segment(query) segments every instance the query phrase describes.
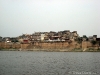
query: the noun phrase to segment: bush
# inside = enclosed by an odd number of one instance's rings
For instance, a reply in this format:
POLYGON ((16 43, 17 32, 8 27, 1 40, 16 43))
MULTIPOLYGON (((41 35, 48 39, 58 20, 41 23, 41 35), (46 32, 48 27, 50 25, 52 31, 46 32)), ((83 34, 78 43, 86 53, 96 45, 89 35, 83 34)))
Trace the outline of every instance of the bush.
POLYGON ((97 43, 98 42, 93 40, 91 41, 92 45, 96 45, 97 43))
POLYGON ((77 41, 79 44, 82 43, 82 39, 83 38, 79 37, 74 41, 77 41))

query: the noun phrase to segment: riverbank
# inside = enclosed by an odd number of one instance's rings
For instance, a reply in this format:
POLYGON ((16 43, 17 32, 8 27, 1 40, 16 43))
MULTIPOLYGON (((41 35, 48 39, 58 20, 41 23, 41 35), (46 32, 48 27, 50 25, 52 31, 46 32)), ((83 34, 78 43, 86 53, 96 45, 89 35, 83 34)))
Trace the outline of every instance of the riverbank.
POLYGON ((100 52, 100 49, 96 50, 92 49, 91 50, 89 49, 85 50, 81 49, 0 49, 0 51, 37 51, 41 52, 39 51, 50 52, 100 52))
POLYGON ((45 51, 60 52, 85 52, 83 51, 87 52, 85 51, 89 52, 87 51, 91 52, 94 51, 92 52, 99 51, 100 50, 100 46, 96 45, 92 45, 91 42, 87 41, 89 42, 85 41, 81 41, 83 42, 80 44, 78 42, 74 41, 70 43, 66 42, 36 42, 32 44, 22 44, 18 43, 20 44, 14 43, 3 43, 3 41, 0 45, 0 50, 5 51, 45 51))

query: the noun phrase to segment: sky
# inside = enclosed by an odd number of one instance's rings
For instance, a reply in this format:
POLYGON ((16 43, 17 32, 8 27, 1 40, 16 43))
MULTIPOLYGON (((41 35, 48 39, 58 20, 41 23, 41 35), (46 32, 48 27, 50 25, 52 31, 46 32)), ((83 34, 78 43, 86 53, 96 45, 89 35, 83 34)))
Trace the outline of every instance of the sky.
POLYGON ((45 32, 54 31, 56 32, 65 30, 76 31, 80 35, 78 36, 88 35, 86 36, 98 35, 96 36, 100 37, 100 32, 99 34, 100 26, 100 0, 0 0, 0 36, 5 37, 16 37, 23 34, 31 34, 35 32, 45 32))

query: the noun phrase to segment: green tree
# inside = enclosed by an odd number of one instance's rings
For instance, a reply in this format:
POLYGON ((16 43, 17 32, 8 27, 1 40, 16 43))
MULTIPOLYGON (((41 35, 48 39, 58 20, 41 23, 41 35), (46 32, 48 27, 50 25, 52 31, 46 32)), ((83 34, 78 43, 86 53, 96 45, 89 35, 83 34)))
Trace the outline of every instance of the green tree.
POLYGON ((82 42, 82 37, 78 37, 75 41, 77 41, 80 45, 82 42))
POLYGON ((97 41, 93 40, 91 41, 92 45, 96 45, 97 43, 97 41))

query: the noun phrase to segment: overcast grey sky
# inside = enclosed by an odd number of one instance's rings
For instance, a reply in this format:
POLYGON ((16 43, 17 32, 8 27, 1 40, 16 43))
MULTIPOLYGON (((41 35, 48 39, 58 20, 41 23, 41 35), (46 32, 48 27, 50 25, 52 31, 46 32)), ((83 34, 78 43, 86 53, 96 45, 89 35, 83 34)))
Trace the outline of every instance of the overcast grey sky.
POLYGON ((99 33, 100 27, 100 0, 0 0, 0 36, 5 37, 10 36, 8 37, 13 37, 18 36, 23 34, 21 33, 25 33, 32 34, 32 33, 40 31, 40 32, 49 31, 56 31, 70 30, 71 32, 73 31, 77 31, 80 36, 84 35, 85 33, 87 36, 91 36, 95 34, 97 34, 99 38, 100 36, 100 31, 99 33))

